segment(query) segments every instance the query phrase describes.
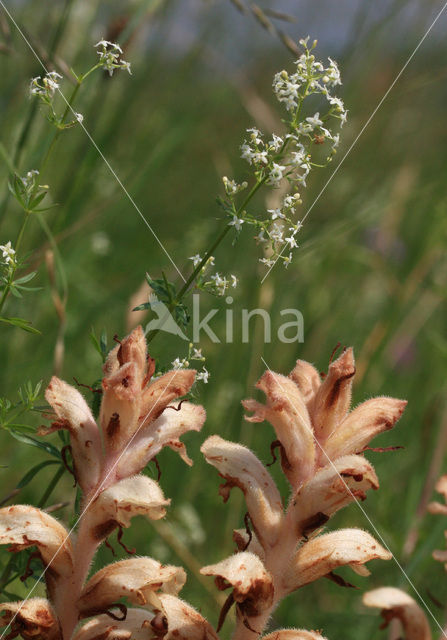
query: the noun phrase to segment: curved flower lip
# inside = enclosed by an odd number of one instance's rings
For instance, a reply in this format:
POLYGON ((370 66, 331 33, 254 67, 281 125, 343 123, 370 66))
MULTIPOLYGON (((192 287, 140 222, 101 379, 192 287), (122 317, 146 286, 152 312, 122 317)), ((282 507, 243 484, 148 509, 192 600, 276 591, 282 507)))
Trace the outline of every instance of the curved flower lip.
POLYGON ((321 385, 320 375, 313 365, 303 360, 298 359, 294 368, 290 373, 288 377, 297 385, 305 402, 308 407, 318 391, 321 385))
POLYGON ((313 631, 309 631, 297 629, 285 629, 281 630, 278 630, 265 636, 264 636, 263 640, 328 640, 322 636, 319 632, 313 631))
POLYGON ((364 500, 368 489, 378 489, 379 482, 373 467, 365 457, 356 455, 350 455, 337 459, 334 463, 318 470, 314 477, 301 487, 294 497, 290 508, 290 512, 297 529, 298 536, 307 535, 325 523, 331 515, 355 500, 364 500))
POLYGON ((140 418, 143 428, 148 424, 158 418, 167 406, 173 401, 187 394, 193 385, 197 371, 190 369, 176 369, 168 372, 154 380, 148 387, 143 390, 140 411, 140 418))
POLYGON ((219 640, 218 636, 213 628, 203 616, 188 604, 177 597, 170 594, 160 593, 159 597, 168 621, 168 633, 165 640, 219 640))
POLYGON ((281 525, 284 521, 282 500, 278 490, 272 478, 258 458, 248 449, 241 445, 223 440, 223 439, 215 435, 208 438, 200 448, 208 462, 217 468, 221 476, 227 480, 226 484, 221 486, 220 493, 226 502, 232 487, 238 486, 244 493, 250 517, 257 536, 263 546, 274 545, 279 535, 281 525))
POLYGON ((355 529, 342 529, 319 536, 311 540, 299 548, 291 562, 290 567, 283 576, 282 587, 285 592, 290 592, 329 574, 338 567, 348 565, 362 575, 368 572, 361 566, 370 560, 377 559, 388 560, 392 558, 392 554, 384 548, 368 533, 362 530, 355 529))
POLYGON ((26 640, 57 640, 59 637, 59 627, 53 610, 48 600, 44 598, 32 598, 27 600, 15 602, 0 603, 0 612, 5 612, 0 618, 0 627, 5 627, 11 624, 12 626, 11 630, 15 637, 20 634, 26 640))
POLYGON ((76 477, 84 493, 92 489, 98 481, 100 470, 100 462, 102 454, 102 448, 100 435, 98 427, 84 398, 77 389, 58 378, 53 376, 45 392, 45 398, 54 410, 58 418, 49 428, 41 427, 38 434, 45 435, 59 429, 66 428, 70 433, 70 440, 74 462, 76 477))
POLYGON ((239 551, 248 551, 253 553, 256 555, 264 562, 265 558, 265 552, 255 533, 256 532, 251 531, 250 534, 244 529, 234 529, 233 532, 233 539, 239 551))
POLYGON ((340 357, 331 363, 327 375, 316 393, 309 409, 315 433, 318 440, 323 442, 334 430, 347 414, 350 407, 352 391, 352 382, 355 371, 355 366, 353 352, 351 347, 342 352, 340 357))
POLYGON ((142 515, 155 520, 164 517, 166 511, 165 507, 170 504, 170 499, 165 499, 161 489, 155 481, 143 475, 137 475, 122 480, 102 492, 90 506, 85 517, 90 519, 93 537, 99 541, 106 538, 116 527, 128 527, 133 516, 142 515))
POLYGON ((241 402, 246 410, 254 412, 252 416, 245 419, 251 422, 260 422, 266 419, 273 425, 278 439, 282 446, 281 464, 284 473, 293 487, 297 487, 311 476, 315 465, 316 456, 313 431, 309 415, 303 398, 296 384, 291 379, 271 371, 267 370, 260 379, 256 386, 266 394, 267 405, 263 405, 251 399, 241 402))
POLYGON ((147 366, 146 353, 147 347, 144 332, 140 324, 114 348, 109 353, 103 368, 104 374, 110 376, 117 372, 124 364, 132 362, 135 363, 137 372, 142 382, 147 372, 147 366))
POLYGON ((119 460, 116 470, 117 477, 123 477, 138 472, 166 446, 178 452, 180 456, 188 465, 192 465, 192 460, 188 457, 184 443, 180 442, 180 436, 189 431, 200 431, 206 419, 206 411, 199 405, 195 405, 188 402, 183 402, 178 410, 167 407, 161 416, 143 428, 140 428, 130 444, 119 460))
POLYGON ((51 562, 50 572, 53 577, 61 576, 66 577, 70 576, 73 568, 73 556, 72 545, 65 527, 50 515, 34 507, 25 505, 16 505, 0 509, 0 544, 11 544, 10 550, 16 552, 31 546, 37 547, 43 562, 48 567, 51 562))
POLYGON ((413 598, 401 590, 393 587, 383 587, 365 593, 363 596, 363 603, 369 607, 375 607, 381 609, 384 622, 381 628, 386 627, 392 618, 398 618, 401 622, 405 631, 405 637, 409 640, 431 640, 431 633, 427 619, 422 609, 413 598))
POLYGON ((324 453, 320 451, 320 457, 323 464, 327 464, 327 458, 332 459, 345 455, 361 452, 373 438, 384 431, 391 429, 400 418, 407 404, 406 401, 383 396, 370 399, 356 407, 341 423, 325 442, 324 447, 324 453))
MULTIPOLYGON (((79 628, 73 637, 73 640, 148 640, 155 638, 165 637, 167 630, 166 623, 160 625, 159 618, 153 613, 145 609, 133 608, 128 610, 124 620, 114 620, 108 615, 99 615, 89 621, 79 628)), ((122 613, 118 610, 116 610, 117 617, 122 613)))
POLYGON ((149 605, 157 609, 161 609, 159 599, 153 596, 158 590, 176 595, 186 582, 186 574, 182 568, 173 566, 164 566, 154 559, 147 557, 140 557, 122 560, 104 567, 91 578, 84 587, 78 604, 78 608, 83 616, 87 616, 110 609, 120 598, 125 596, 133 605, 149 605))
POLYGON ((254 617, 272 605, 274 592, 273 581, 271 576, 267 571, 259 557, 248 551, 235 554, 216 564, 203 567, 199 572, 204 575, 216 575, 216 583, 219 589, 226 589, 230 584, 233 588, 233 597, 245 614, 254 617))

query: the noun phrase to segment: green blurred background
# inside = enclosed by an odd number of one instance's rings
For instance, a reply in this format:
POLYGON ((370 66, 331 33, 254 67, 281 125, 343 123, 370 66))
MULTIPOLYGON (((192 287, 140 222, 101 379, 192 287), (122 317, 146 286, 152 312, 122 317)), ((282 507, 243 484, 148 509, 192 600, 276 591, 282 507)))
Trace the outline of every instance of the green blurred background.
MULTIPOLYGON (((235 273, 241 281, 234 293, 235 340, 232 344, 201 342, 211 379, 197 393, 209 416, 202 432, 184 437, 195 465, 190 470, 170 450, 160 455, 162 489, 173 501, 164 525, 153 526, 139 518, 125 535, 126 543, 165 562, 184 564, 190 574, 182 595, 216 624, 221 604, 211 579, 198 576, 199 566, 220 560, 232 551, 231 529, 242 525, 245 504, 235 490, 226 506, 218 498, 218 474, 202 461, 199 446, 212 433, 248 444, 267 462, 273 433, 269 424, 245 424, 239 400, 253 393, 253 384, 263 371, 262 356, 272 369, 288 373, 297 357, 312 361, 323 372, 335 343, 354 345, 357 362, 354 402, 379 394, 408 398, 409 406, 398 426, 375 442, 375 446, 402 445, 405 450, 368 454, 381 480, 381 488, 362 505, 441 624, 446 614, 433 600, 447 602, 447 583, 442 565, 431 560, 432 549, 444 547, 442 518, 424 514, 435 480, 443 469, 447 442, 445 300, 447 206, 447 64, 447 15, 443 15, 313 208, 300 235, 300 247, 289 270, 276 266, 263 285, 258 250, 247 229, 234 245, 229 237, 216 253, 217 271, 235 273), (305 325, 304 344, 263 343, 262 323, 254 327, 247 345, 240 341, 240 309, 269 309, 276 329, 281 322, 279 310, 291 307, 301 310, 305 325)), ((247 168, 238 157, 244 130, 254 124, 264 130, 279 130, 281 114, 271 93, 271 75, 294 60, 276 34, 264 29, 251 11, 243 14, 229 1, 144 0, 99 2, 22 0, 6 4, 38 54, 61 70, 86 71, 95 61, 94 43, 103 37, 121 42, 134 74, 116 73, 111 79, 97 72, 84 85, 74 108, 85 115, 84 124, 184 274, 190 270, 189 256, 205 251, 224 224, 215 201, 224 174, 242 179, 247 168)), ((56 208, 46 215, 61 255, 53 284, 44 257, 50 245, 36 221, 28 228, 24 244, 42 290, 8 302, 7 314, 30 318, 43 335, 35 336, 4 326, 0 345, 1 395, 14 400, 24 380, 48 382, 55 366, 55 346, 59 344, 56 367, 62 377, 91 384, 101 376, 101 360, 90 343, 89 332, 124 335, 135 321, 129 309, 147 298, 142 288, 145 271, 158 278, 163 268, 172 281, 177 274, 83 131, 77 126, 62 135, 41 180, 49 185, 56 208), (64 295, 62 270, 68 284, 64 320, 57 314, 51 291, 64 295)), ((341 94, 350 113, 334 165, 313 175, 303 196, 303 213, 313 202, 443 5, 438 2, 303 1, 266 3, 262 7, 294 15, 295 23, 273 18, 273 24, 293 38, 318 37, 320 56, 338 59, 344 80, 341 94)), ((23 174, 38 166, 53 132, 38 108, 33 117, 27 83, 42 70, 16 29, 2 11, 0 50, 0 103, 1 125, 0 201, 4 196, 11 163, 23 174), (32 122, 23 148, 17 145, 26 122, 32 122)), ((370 640, 384 636, 378 629, 379 618, 361 605, 362 590, 385 584, 411 589, 395 562, 371 563, 371 578, 349 577, 361 590, 345 590, 326 580, 306 587, 288 598, 273 615, 272 628, 291 626, 322 630, 330 638, 370 640)), ((1 431, 2 495, 7 496, 30 466, 47 458, 42 451, 20 445, 1 431)), ((151 354, 164 364, 186 354, 183 340, 159 334, 151 345, 151 354)), ((15 237, 22 214, 12 199, 3 201, 0 243, 15 237)), ((37 503, 55 471, 49 466, 19 494, 20 502, 37 503)), ((330 528, 348 525, 372 529, 355 504, 331 520, 330 528)), ((70 477, 62 479, 50 502, 71 501, 56 515, 69 522, 73 497, 70 477)), ((212 324, 217 335, 224 336, 225 302, 202 294, 201 309, 220 308, 212 324)), ((17 581, 7 589, 21 595, 34 583, 17 581)), ((98 565, 112 559, 107 549, 98 556, 98 565)), ((225 625, 221 637, 230 637, 231 619, 225 625)), ((252 210, 267 206, 261 195, 252 210)), ((68 79, 61 90, 70 93, 68 79)))

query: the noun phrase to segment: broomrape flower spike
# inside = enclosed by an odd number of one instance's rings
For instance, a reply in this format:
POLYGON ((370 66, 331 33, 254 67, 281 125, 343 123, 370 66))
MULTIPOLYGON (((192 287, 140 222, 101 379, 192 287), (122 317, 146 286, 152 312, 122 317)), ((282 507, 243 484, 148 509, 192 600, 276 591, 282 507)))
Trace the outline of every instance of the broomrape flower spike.
POLYGON ((294 71, 281 70, 273 77, 273 91, 277 100, 286 109, 286 117, 283 121, 287 131, 280 135, 273 133, 269 141, 257 127, 248 128, 241 146, 241 158, 247 162, 253 177, 250 193, 239 203, 239 193, 248 187, 248 180, 240 184, 224 175, 223 180, 226 198, 221 204, 229 220, 228 224, 240 232, 244 223, 253 226, 257 230, 256 240, 267 254, 260 258, 260 262, 270 267, 280 259, 286 268, 292 260, 292 252, 298 247, 298 243, 278 233, 278 228, 272 224, 274 220, 281 220, 286 229, 291 226, 298 232, 302 225, 296 218, 296 208, 303 203, 298 192, 293 195, 295 191, 306 187, 308 177, 313 167, 326 166, 332 159, 339 145, 340 135, 334 130, 337 125, 343 126, 347 118, 347 112, 342 101, 334 92, 341 83, 340 71, 335 61, 329 58, 326 64, 317 60, 313 51, 317 45, 316 41, 309 45, 309 38, 299 40, 304 53, 296 60, 294 71), (282 207, 267 211, 265 215, 252 215, 246 208, 252 197, 263 186, 274 188, 287 188, 291 193, 286 195, 282 207), (308 105, 310 96, 313 104, 317 98, 321 105, 318 111, 310 114, 308 105))
POLYGON ((182 568, 163 565, 151 558, 125 559, 103 568, 87 580, 90 565, 98 548, 116 528, 119 540, 135 515, 143 515, 152 520, 164 517, 168 503, 158 483, 140 472, 165 446, 177 451, 187 464, 192 464, 180 439, 185 432, 200 430, 206 416, 202 407, 186 402, 171 404, 188 393, 197 374, 191 369, 172 370, 153 381, 155 363, 147 354, 143 329, 138 327, 111 351, 104 366, 100 415, 97 423, 79 390, 56 377, 51 378, 45 396, 53 411, 51 426, 39 429, 41 436, 62 429, 68 429, 75 476, 82 493, 81 515, 75 536, 51 515, 32 506, 14 505, 0 509, 0 544, 8 544, 12 553, 34 546, 44 567, 47 598, 33 598, 20 602, 0 603, 0 627, 10 626, 9 639, 20 635, 27 640, 121 640, 183 637, 192 639, 218 640, 214 630, 199 613, 177 597, 187 578, 182 568), (125 595, 127 604, 120 601, 125 595), (173 405, 177 410, 168 410, 173 405))
MULTIPOLYGON (((282 470, 290 485, 290 496, 286 507, 273 479, 256 455, 244 446, 227 441, 216 435, 207 439, 201 449, 208 463, 216 467, 225 482, 218 491, 226 502, 233 487, 241 488, 247 505, 246 529, 234 530, 234 540, 239 551, 231 557, 202 569, 202 574, 214 576, 219 589, 231 588, 231 593, 221 616, 220 626, 231 603, 235 603, 237 614, 236 628, 233 640, 252 640, 254 633, 261 635, 272 612, 282 598, 305 585, 322 577, 328 577, 337 584, 348 586, 346 582, 333 572, 339 567, 348 566, 361 576, 369 575, 364 563, 374 559, 391 559, 391 554, 368 533, 359 529, 344 529, 321 534, 321 529, 335 512, 356 500, 364 500, 369 489, 377 490, 379 485, 374 468, 362 454, 371 439, 394 426, 405 408, 406 401, 385 397, 374 398, 363 403, 350 412, 352 380, 356 373, 352 349, 345 349, 340 357, 330 364, 327 376, 322 381, 317 369, 300 359, 288 377, 267 370, 256 385, 266 396, 265 405, 251 398, 241 403, 251 415, 245 419, 251 422, 270 421, 277 435, 270 448, 275 461, 278 449, 282 470)), ((278 640, 323 638, 319 633, 294 630, 278 631, 278 640)), ((266 638, 276 639, 275 633, 266 638)))

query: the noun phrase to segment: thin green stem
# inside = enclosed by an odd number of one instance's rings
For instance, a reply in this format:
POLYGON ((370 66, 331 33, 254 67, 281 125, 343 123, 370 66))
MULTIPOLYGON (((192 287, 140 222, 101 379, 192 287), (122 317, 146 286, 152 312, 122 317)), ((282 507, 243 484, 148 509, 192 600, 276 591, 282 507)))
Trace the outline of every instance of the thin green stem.
POLYGON ((82 82, 82 78, 78 79, 74 89, 68 101, 58 127, 49 145, 41 163, 39 171, 40 175, 44 173, 47 163, 56 144, 61 134, 64 129, 64 125, 66 118, 69 113, 71 109, 82 82))
MULTIPOLYGON (((172 312, 176 305, 180 303, 199 274, 203 267, 232 228, 227 224, 211 246, 206 252, 204 256, 192 272, 180 290, 174 301, 168 306, 169 312, 172 312)), ((247 205, 260 188, 266 181, 267 177, 265 177, 261 180, 257 181, 248 194, 243 202, 236 211, 235 214, 238 217, 242 215, 247 205)), ((147 335, 147 343, 151 342, 160 330, 161 329, 154 329, 147 335)))
MULTIPOLYGON (((16 263, 11 270, 8 283, 6 284, 0 299, 0 314, 2 311, 5 303, 8 296, 10 292, 11 287, 17 267, 16 263)), ((18 253, 26 226, 31 212, 25 211, 25 216, 21 226, 14 246, 16 253, 18 253)))
POLYGON ((41 509, 44 507, 63 474, 64 472, 64 468, 62 464, 57 470, 50 482, 37 506, 41 509))

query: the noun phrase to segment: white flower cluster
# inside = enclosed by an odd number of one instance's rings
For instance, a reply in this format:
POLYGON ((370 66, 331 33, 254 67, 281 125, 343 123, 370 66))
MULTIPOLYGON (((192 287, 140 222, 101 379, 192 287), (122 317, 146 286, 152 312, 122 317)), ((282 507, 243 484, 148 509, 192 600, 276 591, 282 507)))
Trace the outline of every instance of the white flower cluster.
POLYGON ((100 40, 95 46, 98 50, 99 60, 98 64, 108 71, 110 76, 112 76, 115 69, 127 70, 131 74, 130 64, 120 58, 123 52, 119 45, 105 40, 100 40))
POLYGON ((286 267, 291 262, 293 249, 298 247, 296 236, 302 225, 296 218, 296 207, 303 202, 298 191, 307 186, 307 178, 313 167, 324 167, 330 162, 339 144, 340 134, 331 129, 335 119, 342 126, 346 120, 347 112, 341 99, 332 94, 334 89, 341 84, 340 72, 335 61, 329 59, 326 65, 316 59, 312 52, 316 45, 316 40, 309 48, 307 39, 299 41, 305 51, 295 63, 295 71, 291 74, 284 70, 274 75, 273 89, 278 101, 283 104, 288 112, 287 131, 281 135, 273 134, 269 140, 259 129, 254 127, 247 130, 247 135, 241 146, 241 156, 252 168, 256 182, 243 204, 238 207, 235 202, 235 196, 249 185, 245 182, 239 184, 234 180, 223 178, 227 200, 222 204, 229 219, 228 224, 240 232, 244 223, 257 227, 256 241, 266 248, 266 254, 260 261, 270 267, 280 258, 286 267), (251 216, 245 208, 252 195, 263 185, 275 188, 285 185, 287 180, 289 193, 284 199, 281 207, 267 212, 267 217, 251 216), (305 99, 316 94, 324 98, 321 111, 306 113, 305 99))
MULTIPOLYGON (((186 369, 190 367, 190 360, 194 360, 204 362, 206 358, 202 354, 202 350, 194 347, 192 343, 190 343, 187 357, 183 358, 177 357, 171 364, 174 370, 186 369)), ((210 376, 211 375, 204 365, 201 371, 198 371, 195 379, 197 383, 201 381, 205 384, 207 384, 210 376)))
POLYGON ((12 246, 11 241, 9 241, 4 245, 0 245, 0 251, 2 252, 3 262, 7 265, 11 265, 11 266, 15 265, 16 259, 16 252, 12 246))
POLYGON ((50 102, 52 99, 56 90, 60 87, 58 80, 63 78, 60 74, 55 71, 51 71, 45 75, 32 78, 30 84, 30 96, 38 96, 46 103, 50 102))
MULTIPOLYGON (((208 275, 209 268, 215 265, 215 260, 213 256, 210 256, 202 268, 196 279, 196 287, 203 290, 207 290, 217 296, 224 296, 230 287, 236 288, 238 284, 238 280, 236 276, 232 274, 228 276, 222 276, 217 272, 211 275, 208 275)), ((197 267, 202 262, 202 258, 199 253, 189 258, 193 263, 193 267, 197 267)))

